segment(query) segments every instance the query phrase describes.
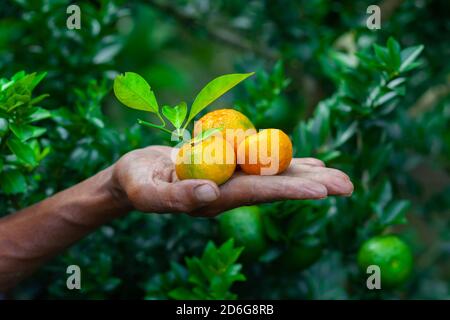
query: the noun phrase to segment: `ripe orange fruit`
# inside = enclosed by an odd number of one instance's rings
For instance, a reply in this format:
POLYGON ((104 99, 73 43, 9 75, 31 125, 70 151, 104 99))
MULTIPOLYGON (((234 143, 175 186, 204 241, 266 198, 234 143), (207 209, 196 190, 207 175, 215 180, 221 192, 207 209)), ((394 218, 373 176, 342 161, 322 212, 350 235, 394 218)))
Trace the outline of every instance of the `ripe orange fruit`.
POLYGON ((242 141, 238 148, 237 155, 238 163, 244 172, 248 174, 259 175, 273 175, 278 174, 287 169, 292 159, 293 153, 292 144, 290 138, 282 131, 278 129, 265 129, 256 134, 246 137, 244 141, 242 141))
POLYGON ((177 176, 180 180, 189 179, 206 179, 211 180, 220 185, 227 181, 233 175, 236 165, 236 157, 232 146, 219 134, 215 134, 203 140, 197 141, 192 140, 181 147, 177 154, 175 166, 177 176))
POLYGON ((247 136, 256 133, 256 129, 250 120, 243 114, 233 109, 220 109, 208 113, 201 118, 195 123, 194 130, 194 137, 200 133, 209 129, 218 128, 223 128, 222 133, 225 139, 232 144, 235 152, 243 139, 247 136))

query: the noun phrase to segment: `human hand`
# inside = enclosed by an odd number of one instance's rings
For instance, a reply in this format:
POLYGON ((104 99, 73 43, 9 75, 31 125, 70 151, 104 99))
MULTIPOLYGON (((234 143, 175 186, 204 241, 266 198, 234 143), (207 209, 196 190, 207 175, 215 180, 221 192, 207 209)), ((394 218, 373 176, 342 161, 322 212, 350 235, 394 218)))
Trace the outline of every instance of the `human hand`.
POLYGON ((290 199, 321 199, 331 195, 338 195, 349 196, 353 191, 353 186, 347 175, 339 170, 325 167, 322 161, 312 158, 294 158, 289 168, 280 175, 272 176, 265 176, 247 175, 241 172, 237 172, 224 184, 219 187, 213 181, 200 179, 178 180, 175 171, 174 164, 171 159, 173 148, 161 146, 152 146, 146 148, 135 150, 125 155, 114 165, 113 174, 113 187, 112 191, 116 198, 126 206, 146 212, 166 213, 171 212, 184 212, 194 216, 203 216, 210 217, 229 209, 245 205, 269 202, 290 199))

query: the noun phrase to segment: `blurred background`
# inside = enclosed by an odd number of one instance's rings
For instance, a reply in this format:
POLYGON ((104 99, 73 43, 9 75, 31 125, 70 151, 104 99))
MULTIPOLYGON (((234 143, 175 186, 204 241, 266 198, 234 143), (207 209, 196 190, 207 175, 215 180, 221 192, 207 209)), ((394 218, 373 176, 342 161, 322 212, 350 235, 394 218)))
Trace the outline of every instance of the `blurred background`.
POLYGON ((107 167, 129 150, 153 144, 171 144, 159 131, 137 126, 136 119, 154 120, 151 115, 125 108, 112 94, 112 81, 117 74, 131 70, 143 76, 152 87, 160 104, 191 103, 200 89, 213 78, 226 73, 253 71, 257 73, 208 108, 235 108, 246 114, 258 128, 278 127, 291 135, 296 156, 314 156, 350 174, 356 190, 351 198, 333 198, 317 201, 287 201, 243 209, 246 213, 223 218, 195 219, 185 215, 158 215, 135 212, 100 229, 53 260, 9 294, 14 299, 93 299, 116 298, 126 299, 209 298, 324 299, 450 299, 450 177, 450 19, 450 3, 445 0, 383 0, 376 4, 381 8, 381 30, 367 29, 368 7, 373 1, 216 0, 76 1, 81 11, 81 30, 70 30, 66 27, 68 0, 2 0, 0 15, 0 215, 6 215, 76 183, 107 167), (358 268, 357 253, 363 241, 384 234, 395 234, 409 246, 414 258, 412 274, 398 286, 371 291, 365 287, 365 274, 358 268), (65 269, 74 263, 82 269, 82 290, 67 290, 65 269), (235 238, 234 247, 245 247, 238 259, 234 248, 218 247, 229 238, 235 238), (19 137, 20 144, 7 143, 19 137), (217 246, 206 246, 210 240, 217 246))

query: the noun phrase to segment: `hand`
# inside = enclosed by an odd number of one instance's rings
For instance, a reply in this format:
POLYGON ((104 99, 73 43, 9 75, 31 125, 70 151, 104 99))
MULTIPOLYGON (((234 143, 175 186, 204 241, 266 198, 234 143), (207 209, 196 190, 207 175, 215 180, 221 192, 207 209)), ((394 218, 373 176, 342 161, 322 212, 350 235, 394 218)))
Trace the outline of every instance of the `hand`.
POLYGON ((275 176, 261 176, 247 175, 241 172, 237 172, 224 184, 219 187, 213 182, 209 180, 194 179, 181 181, 177 179, 174 166, 171 157, 172 148, 161 146, 153 146, 142 149, 135 150, 125 155, 114 165, 113 174, 113 195, 127 206, 146 212, 156 212, 160 213, 175 212, 184 212, 194 216, 213 216, 223 211, 240 206, 289 199, 321 199, 331 195, 340 195, 349 196, 353 191, 353 186, 348 176, 344 173, 336 169, 326 168, 322 161, 312 158, 294 158, 290 166, 283 174, 275 176))

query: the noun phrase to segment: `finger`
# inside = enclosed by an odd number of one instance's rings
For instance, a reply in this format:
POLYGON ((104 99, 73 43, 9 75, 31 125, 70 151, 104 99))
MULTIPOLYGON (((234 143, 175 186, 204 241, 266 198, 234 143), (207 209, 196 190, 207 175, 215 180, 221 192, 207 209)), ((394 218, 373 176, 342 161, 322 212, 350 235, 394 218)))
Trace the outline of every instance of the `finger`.
POLYGON ((326 186, 328 191, 328 194, 333 195, 350 195, 353 191, 353 185, 347 175, 341 171, 336 169, 330 168, 320 167, 316 167, 305 165, 295 165, 289 167, 282 175, 293 176, 308 179, 322 184, 326 186))
POLYGON ((164 183, 159 185, 157 189, 158 191, 158 202, 161 212, 184 212, 188 213, 205 206, 211 203, 219 198, 220 191, 217 185, 213 182, 209 180, 195 179, 189 179, 170 183, 164 183))
POLYGON ((272 176, 239 175, 230 180, 220 188, 220 197, 210 205, 196 212, 196 215, 209 216, 214 215, 225 210, 244 205, 268 202, 289 199, 319 199, 327 197, 327 188, 323 185, 317 182, 311 180, 294 177, 272 176))
POLYGON ((315 158, 308 157, 306 158, 293 158, 291 162, 291 165, 308 165, 312 166, 325 167, 325 166, 324 162, 320 160, 315 158))

